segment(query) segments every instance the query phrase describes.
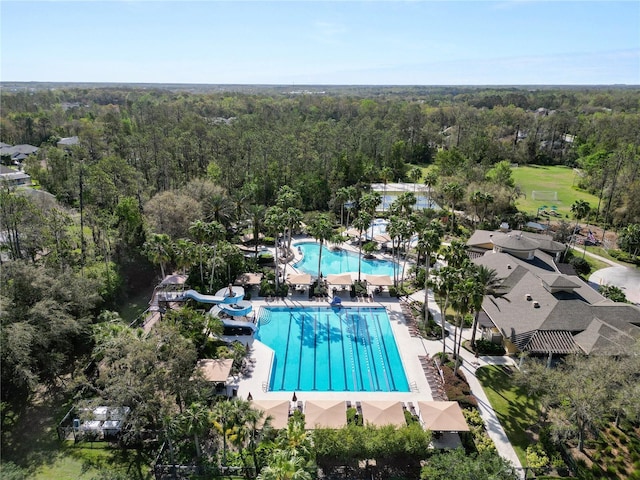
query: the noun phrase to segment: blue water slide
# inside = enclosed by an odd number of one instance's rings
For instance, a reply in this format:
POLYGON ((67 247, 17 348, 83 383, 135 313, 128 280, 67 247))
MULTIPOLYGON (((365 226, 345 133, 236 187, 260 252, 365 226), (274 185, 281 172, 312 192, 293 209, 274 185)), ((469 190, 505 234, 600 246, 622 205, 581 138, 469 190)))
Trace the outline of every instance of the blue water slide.
POLYGON ((241 287, 232 287, 233 296, 229 296, 229 289, 227 288, 219 290, 215 295, 205 295, 191 289, 180 293, 174 300, 184 300, 188 298, 192 299, 200 303, 219 304, 236 304, 243 300, 244 296, 244 289, 241 287))

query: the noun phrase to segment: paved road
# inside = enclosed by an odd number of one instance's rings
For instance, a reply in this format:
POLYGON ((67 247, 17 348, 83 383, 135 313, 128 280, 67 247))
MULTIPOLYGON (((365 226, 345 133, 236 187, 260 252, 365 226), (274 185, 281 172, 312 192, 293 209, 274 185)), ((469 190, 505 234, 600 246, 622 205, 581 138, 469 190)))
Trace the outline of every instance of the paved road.
MULTIPOLYGON (((611 266, 594 272, 589 278, 588 281, 593 288, 598 289, 599 285, 609 284, 621 288, 630 302, 640 305, 640 269, 624 266, 618 263, 587 251, 586 255, 599 260, 611 266)), ((583 251, 576 247, 576 251, 583 251)))
POLYGON ((631 302, 640 305, 640 270, 622 266, 613 266, 596 271, 589 278, 589 282, 595 289, 600 285, 608 284, 616 286, 622 289, 627 299, 631 302))

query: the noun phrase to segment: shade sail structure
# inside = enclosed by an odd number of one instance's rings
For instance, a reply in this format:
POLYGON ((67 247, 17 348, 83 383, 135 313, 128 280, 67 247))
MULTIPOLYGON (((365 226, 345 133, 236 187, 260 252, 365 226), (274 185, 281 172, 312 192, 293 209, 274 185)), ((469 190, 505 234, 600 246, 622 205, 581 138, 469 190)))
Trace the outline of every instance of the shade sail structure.
POLYGON ((229 376, 233 363, 233 359, 201 359, 196 363, 196 368, 202 372, 204 379, 210 382, 225 382, 229 376))
POLYGON ((326 279, 329 284, 334 285, 351 285, 353 281, 351 274, 347 273, 342 274, 331 274, 327 275, 326 279))
POLYGON ((373 239, 375 242, 382 243, 387 243, 391 241, 392 240, 390 235, 386 233, 382 233, 380 234, 374 235, 373 239))
POLYGON ((469 428, 464 417, 461 409, 458 403, 453 401, 434 401, 430 402, 418 402, 418 406, 421 419, 425 429, 435 431, 469 431, 469 428))
POLYGON ((264 412, 264 415, 260 422, 260 427, 264 426, 264 422, 268 416, 271 417, 271 426, 276 429, 286 428, 289 418, 290 400, 252 400, 251 405, 253 408, 264 412))
POLYGON ((307 400, 305 404, 304 412, 305 416, 305 429, 313 429, 317 427, 322 428, 341 428, 346 425, 346 406, 345 401, 327 400, 307 400))
POLYGON ((380 426, 389 425, 406 426, 406 422, 403 408, 401 403, 396 401, 367 401, 361 403, 362 413, 364 421, 371 424, 380 426))
POLYGON ((369 285, 378 286, 388 286, 393 285, 393 281, 389 275, 375 275, 369 274, 365 276, 369 285))
POLYGON ((354 237, 358 237, 362 234, 361 233, 358 229, 354 228, 349 228, 351 229, 347 229, 344 233, 345 234, 348 236, 354 237))
POLYGON ((309 274, 304 273, 302 274, 289 274, 287 278, 288 283, 294 285, 307 285, 311 284, 311 275, 309 274))
POLYGON ((245 273, 238 276, 235 281, 235 284, 244 285, 260 285, 263 275, 262 273, 245 273))

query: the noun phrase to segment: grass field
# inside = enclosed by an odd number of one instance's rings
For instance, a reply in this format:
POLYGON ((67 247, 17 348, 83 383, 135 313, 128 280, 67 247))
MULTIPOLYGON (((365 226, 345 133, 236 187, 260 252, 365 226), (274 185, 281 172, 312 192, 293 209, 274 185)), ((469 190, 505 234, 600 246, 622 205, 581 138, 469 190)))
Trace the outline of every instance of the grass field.
POLYGON ((526 196, 522 196, 516 200, 516 205, 519 210, 535 215, 539 208, 545 206, 547 211, 553 206, 557 206, 558 218, 573 219, 570 209, 571 205, 577 200, 586 200, 594 210, 598 204, 598 197, 577 188, 578 177, 575 171, 569 167, 559 166, 534 166, 522 166, 512 169, 514 181, 526 196), (532 194, 533 190, 542 191, 557 191, 558 200, 532 200, 532 194))
MULTIPOLYGON (((22 412, 7 412, 9 418, 2 434, 2 462, 11 462, 20 467, 29 479, 44 480, 52 479, 61 480, 89 480, 96 477, 102 472, 121 472, 128 478, 135 480, 150 480, 152 476, 150 470, 152 459, 149 455, 138 456, 138 452, 117 449, 104 442, 82 442, 75 444, 71 441, 60 441, 57 436, 56 427, 71 406, 70 397, 58 392, 51 395, 40 396, 22 412)), ((0 478, 4 478, 1 466, 0 478)))
POLYGON ((514 385, 509 376, 501 366, 488 366, 477 369, 476 375, 482 386, 492 406, 522 465, 526 465, 526 448, 532 443, 526 430, 537 423, 538 417, 534 400, 518 387, 514 385))

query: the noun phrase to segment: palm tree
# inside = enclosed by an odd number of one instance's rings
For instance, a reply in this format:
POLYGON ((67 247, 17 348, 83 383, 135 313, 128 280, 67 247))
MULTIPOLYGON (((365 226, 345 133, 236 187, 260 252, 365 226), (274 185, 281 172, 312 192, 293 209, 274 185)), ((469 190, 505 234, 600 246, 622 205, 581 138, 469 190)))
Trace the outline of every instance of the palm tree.
POLYGON ((223 224, 225 227, 229 225, 234 215, 235 211, 234 203, 231 200, 225 191, 222 189, 214 193, 205 201, 205 218, 210 221, 215 221, 223 224))
POLYGON ((362 237, 363 233, 370 225, 372 220, 372 216, 368 212, 363 210, 359 214, 353 221, 353 225, 359 232, 359 251, 358 274, 358 282, 362 281, 361 280, 361 270, 362 248, 362 237))
POLYGON ((188 435, 193 435, 197 459, 202 456, 200 441, 200 436, 206 433, 210 424, 210 411, 206 405, 197 402, 191 404, 180 416, 180 422, 183 432, 188 435))
POLYGON ((354 205, 354 202, 357 198, 358 191, 357 190, 354 186, 350 186, 345 188, 348 190, 347 201, 349 204, 347 207, 347 214, 346 225, 348 226, 350 222, 350 215, 354 205))
POLYGON ((177 268, 184 274, 186 273, 186 269, 190 267, 192 264, 196 247, 195 243, 190 240, 186 239, 178 239, 173 245, 172 247, 177 268))
MULTIPOLYGON (((251 408, 250 402, 242 400, 235 400, 236 414, 235 423, 230 430, 229 440, 235 446, 241 457, 245 468, 249 467, 244 451, 248 450, 252 457, 254 466, 259 473, 258 459, 256 449, 256 437, 264 412, 251 408)), ((269 428, 268 419, 265 420, 266 428, 269 428)), ((265 428, 263 424, 261 428, 265 428)))
POLYGON ((484 194, 481 190, 477 190, 472 192, 469 198, 469 203, 474 207, 475 213, 474 222, 474 227, 479 223, 481 223, 479 210, 481 205, 483 201, 484 194), (476 223, 476 218, 478 219, 476 223))
POLYGON ((473 311, 474 299, 481 298, 484 291, 482 287, 473 276, 467 276, 473 268, 466 268, 461 271, 461 280, 454 286, 452 305, 457 313, 457 317, 455 325, 456 329, 454 336, 454 353, 455 361, 454 372, 458 368, 460 361, 459 357, 462 341, 462 329, 465 316, 473 311), (458 333, 458 326, 460 330, 458 333))
POLYGON ((254 252, 257 258, 259 238, 264 221, 265 217, 266 207, 260 204, 253 204, 248 207, 248 213, 251 224, 255 249, 254 252))
POLYGON ((384 191, 383 210, 384 212, 384 205, 387 199, 386 196, 386 192, 387 184, 389 180, 393 179, 394 172, 393 171, 390 167, 386 166, 385 165, 380 172, 380 176, 383 182, 384 186, 384 191))
POLYGON ((472 309, 475 314, 472 329, 471 346, 475 351, 475 342, 478 322, 480 313, 482 309, 482 305, 485 295, 496 295, 502 280, 498 278, 496 271, 483 265, 475 265, 474 276, 477 283, 482 286, 482 294, 475 293, 474 297, 472 299, 472 309))
POLYGON ((583 219, 589 214, 590 210, 590 206, 588 202, 584 200, 577 200, 571 205, 570 209, 576 221, 573 232, 573 237, 575 240, 575 234, 578 226, 579 220, 583 219))
MULTIPOLYGON (((365 194, 361 197, 359 202, 360 210, 368 213, 370 217, 370 221, 372 220, 378 206, 381 202, 382 198, 379 192, 374 191, 365 194)), ((370 223, 372 229, 372 233, 373 233, 373 224, 370 223)), ((371 236, 373 238, 373 234, 371 236)))
POLYGON ((443 349, 442 351, 443 357, 446 353, 446 311, 449 305, 450 298, 454 288, 459 279, 459 271, 453 267, 445 266, 437 271, 433 284, 433 291, 437 294, 440 301, 441 319, 442 337, 443 349))
POLYGON ((320 244, 318 260, 318 270, 317 281, 318 289, 320 286, 322 250, 325 242, 333 237, 333 231, 331 222, 327 214, 318 214, 312 221, 308 227, 308 233, 316 239, 320 244))
POLYGON ((394 286, 397 286, 399 273, 398 268, 400 263, 399 260, 399 252, 401 240, 401 217, 398 215, 394 215, 392 214, 389 218, 387 226, 387 233, 390 237, 392 242, 392 257, 394 260, 393 264, 394 278, 394 286), (398 255, 398 259, 396 262, 396 253, 398 255), (397 248, 396 245, 396 240, 397 242, 397 248))
POLYGON ((162 278, 165 279, 165 267, 172 257, 172 243, 170 237, 166 234, 161 234, 153 233, 147 241, 143 244, 143 249, 147 257, 153 263, 160 265, 162 278))
POLYGON ((423 183, 428 187, 429 195, 432 199, 433 188, 437 183, 439 176, 438 171, 431 169, 424 173, 424 179, 423 183))
POLYGON ((312 480, 311 474, 305 470, 305 466, 306 462, 304 458, 297 456, 290 457, 284 452, 275 450, 269 465, 265 467, 257 478, 259 480, 312 480))
POLYGON ((422 171, 419 167, 415 167, 410 170, 408 175, 410 179, 414 184, 414 194, 416 191, 416 187, 419 180, 421 179, 422 175, 422 171))
POLYGON ((216 257, 216 250, 219 242, 225 238, 226 234, 226 230, 223 225, 218 222, 214 221, 208 224, 207 235, 208 233, 209 240, 212 244, 212 265, 209 286, 209 292, 212 292, 213 288, 213 283, 215 271, 216 257))
POLYGON ((442 188, 442 192, 445 199, 450 205, 451 213, 451 232, 453 233, 455 230, 455 205, 463 198, 464 192, 462 185, 457 182, 450 182, 445 184, 442 188))
POLYGON ((345 204, 349 199, 350 193, 348 187, 341 187, 336 191, 334 196, 335 202, 340 205, 340 224, 343 225, 344 223, 344 208, 345 204))
POLYGON ((442 254, 449 267, 457 269, 464 269, 470 260, 467 254, 467 245, 463 242, 459 240, 452 240, 450 244, 442 249, 442 254))
POLYGON ((226 467, 227 459, 227 436, 229 432, 229 426, 233 424, 233 421, 236 415, 236 407, 235 402, 227 399, 216 402, 212 414, 212 418, 213 424, 217 431, 222 434, 223 444, 223 456, 222 465, 226 467))
POLYGON ((292 236, 293 231, 298 228, 301 224, 303 219, 303 215, 302 211, 297 208, 293 207, 288 207, 284 212, 285 220, 288 232, 287 249, 287 254, 288 256, 291 248, 292 236))
POLYGON ((275 277, 276 287, 276 291, 279 291, 279 258, 278 247, 280 234, 284 229, 286 225, 286 221, 285 214, 281 207, 276 205, 268 208, 265 214, 265 219, 264 224, 265 226, 275 238, 275 251, 276 273, 275 277))
POLYGON ((425 253, 425 281, 424 285, 425 293, 425 299, 423 307, 423 313, 425 324, 428 322, 428 315, 429 311, 428 306, 428 291, 430 264, 431 256, 433 252, 437 251, 440 247, 444 233, 444 229, 440 221, 434 219, 428 226, 418 234, 418 248, 425 253))
POLYGON ((200 270, 200 282, 202 286, 204 282, 203 259, 202 258, 204 248, 208 238, 208 228, 207 223, 200 220, 196 220, 190 224, 189 228, 189 232, 194 239, 198 244, 198 255, 200 270))

